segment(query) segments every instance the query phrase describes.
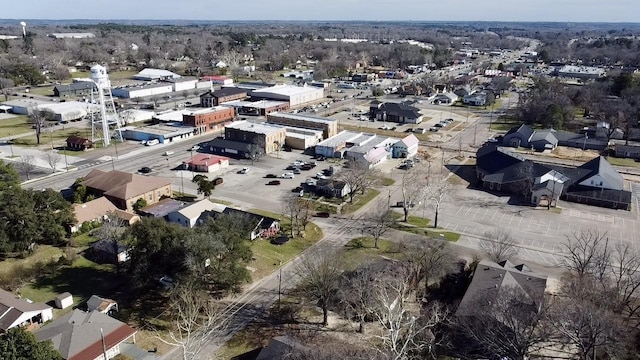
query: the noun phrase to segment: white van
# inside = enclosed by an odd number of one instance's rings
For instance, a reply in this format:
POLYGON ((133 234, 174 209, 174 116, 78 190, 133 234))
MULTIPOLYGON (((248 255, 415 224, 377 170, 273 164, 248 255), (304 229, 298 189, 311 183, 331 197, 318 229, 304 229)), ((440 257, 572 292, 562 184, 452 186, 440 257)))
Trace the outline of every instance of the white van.
POLYGON ((294 173, 290 172, 286 172, 288 173, 283 173, 281 176, 281 178, 286 179, 293 179, 295 177, 294 173))
POLYGON ((151 146, 159 144, 159 140, 157 139, 153 139, 146 141, 145 145, 147 146, 151 146))

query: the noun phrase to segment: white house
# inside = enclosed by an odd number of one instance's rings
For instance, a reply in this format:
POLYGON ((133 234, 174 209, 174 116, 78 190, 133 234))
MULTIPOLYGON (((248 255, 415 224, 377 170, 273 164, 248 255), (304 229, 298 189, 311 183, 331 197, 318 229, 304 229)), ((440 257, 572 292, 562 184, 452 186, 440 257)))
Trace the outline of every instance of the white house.
POLYGON ((395 158, 411 158, 417 154, 419 142, 418 138, 415 135, 411 134, 396 143, 392 147, 392 156, 395 158))
POLYGON ((222 212, 226 207, 224 205, 213 203, 207 199, 204 199, 199 201, 167 215, 168 221, 179 224, 185 227, 192 228, 197 224, 197 220, 199 219, 203 212, 208 211, 222 212))
POLYGON ((52 308, 46 304, 38 303, 33 303, 26 299, 22 299, 4 289, 0 289, 0 332, 5 332, 10 329, 17 326, 28 326, 34 324, 40 324, 50 320, 53 318, 52 308))

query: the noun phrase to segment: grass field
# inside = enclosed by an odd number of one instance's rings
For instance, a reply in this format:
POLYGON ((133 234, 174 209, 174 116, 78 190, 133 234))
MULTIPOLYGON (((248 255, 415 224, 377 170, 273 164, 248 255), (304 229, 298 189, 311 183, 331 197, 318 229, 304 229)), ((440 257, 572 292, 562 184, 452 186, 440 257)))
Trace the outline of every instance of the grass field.
MULTIPOLYGON (((64 143, 68 137, 73 135, 82 137, 86 137, 88 132, 90 134, 90 128, 66 127, 63 129, 57 130, 50 132, 46 129, 43 130, 41 134, 41 145, 51 144, 52 141, 55 147, 57 144, 64 143)), ((30 146, 37 145, 37 140, 35 134, 32 136, 28 136, 20 138, 14 140, 14 145, 19 145, 30 146)))
POLYGON ((378 249, 374 248, 374 239, 370 237, 359 237, 351 240, 343 247, 343 257, 345 270, 354 270, 361 264, 367 261, 378 257, 399 258, 400 254, 397 250, 395 244, 387 240, 383 239, 378 239, 378 249))
POLYGON ((341 213, 346 214, 352 213, 358 210, 363 206, 370 202, 373 199, 380 194, 380 191, 373 189, 367 189, 363 195, 359 194, 355 195, 354 198, 353 203, 346 203, 342 206, 341 213))
POLYGON ((385 177, 381 178, 381 185, 384 186, 390 186, 394 184, 395 184, 395 180, 391 178, 388 178, 385 177))
POLYGON ((618 158, 609 156, 607 159, 611 165, 626 167, 640 167, 640 162, 636 162, 634 159, 624 158, 618 158))
MULTIPOLYGON (((400 138, 406 136, 404 133, 399 132, 392 130, 383 130, 376 127, 369 127, 349 125, 341 125, 342 129, 357 132, 371 133, 383 136, 400 138)), ((429 133, 422 134, 414 133, 415 136, 421 141, 429 141, 429 133)), ((431 118, 425 117, 422 121, 427 121, 431 118)))
MULTIPOLYGON (((296 237, 289 240, 286 244, 280 245, 276 245, 267 240, 256 240, 251 243, 251 247, 255 260, 248 265, 256 270, 252 274, 253 282, 272 273, 283 264, 292 259, 306 249, 320 240, 323 236, 321 229, 313 223, 309 222, 304 233, 304 237, 296 237)), ((256 209, 251 210, 251 212, 274 218, 280 220, 280 226, 284 234, 290 235, 291 223, 289 219, 278 214, 256 209)))
POLYGON ((414 226, 410 226, 404 225, 400 223, 396 223, 391 227, 397 230, 404 231, 432 238, 447 240, 447 241, 454 242, 458 241, 461 235, 458 233, 453 232, 439 229, 427 228, 414 226))
POLYGON ((26 133, 32 131, 26 115, 20 115, 11 119, 0 120, 0 137, 7 137, 11 135, 16 135, 26 133))

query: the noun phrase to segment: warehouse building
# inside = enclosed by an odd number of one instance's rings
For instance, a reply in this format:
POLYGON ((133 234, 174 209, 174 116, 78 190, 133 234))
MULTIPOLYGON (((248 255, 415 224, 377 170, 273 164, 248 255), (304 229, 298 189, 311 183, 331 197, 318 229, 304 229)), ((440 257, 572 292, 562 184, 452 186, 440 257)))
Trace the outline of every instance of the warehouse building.
POLYGON ((285 127, 263 123, 244 121, 237 121, 225 127, 225 139, 228 140, 241 142, 249 144, 256 144, 262 147, 264 151, 264 154, 269 154, 279 150, 285 143, 286 137, 286 131, 285 127))
POLYGON ((171 93, 173 92, 173 84, 169 83, 157 83, 159 84, 137 85, 132 85, 116 88, 112 88, 112 95, 116 97, 123 98, 127 98, 131 99, 145 97, 151 97, 171 93))
POLYGON ((338 121, 334 119, 314 116, 277 112, 268 114, 267 118, 267 122, 274 124, 317 130, 321 130, 323 134, 323 138, 326 139, 336 135, 338 132, 338 121))
MULTIPOLYGON (((400 140, 398 139, 380 136, 375 134, 356 132, 344 130, 336 135, 323 141, 316 145, 315 150, 316 155, 320 155, 326 157, 343 158, 347 152, 351 151, 352 155, 361 154, 363 158, 370 150, 378 148, 385 148, 387 151, 391 151, 392 146, 400 140)), ((377 156, 380 154, 374 154, 377 156)))
POLYGON ((198 79, 192 78, 173 78, 175 79, 170 79, 166 80, 167 83, 171 83, 173 86, 173 91, 175 92, 195 89, 196 85, 199 81, 198 79))
POLYGON ((145 68, 137 74, 133 76, 133 79, 146 81, 176 79, 181 78, 181 76, 177 74, 170 71, 161 69, 145 68))
POLYGON ((82 39, 93 38, 96 36, 92 33, 86 32, 82 33, 51 33, 46 36, 56 39, 82 39))
POLYGON ((235 116, 235 112, 233 108, 231 108, 220 106, 203 109, 191 112, 183 115, 182 123, 186 126, 190 126, 195 128, 197 133, 203 133, 218 130, 224 127, 225 124, 234 120, 235 116))
POLYGON ((244 101, 238 100, 224 103, 224 106, 232 107, 236 109, 237 114, 241 115, 258 116, 265 116, 271 113, 285 111, 289 110, 289 102, 277 101, 266 100, 254 101, 244 101))
POLYGON ((183 126, 178 123, 174 124, 160 124, 143 127, 128 127, 122 128, 122 137, 129 140, 141 141, 158 140, 160 144, 175 142, 187 139, 193 136, 195 130, 193 127, 183 126))
POLYGON ((4 106, 7 106, 11 108, 10 111, 11 113, 21 115, 30 115, 33 109, 37 108, 40 105, 45 104, 49 104, 52 102, 36 99, 17 98, 12 100, 7 101, 0 103, 4 106))
POLYGON ((251 158, 250 145, 251 144, 247 143, 238 141, 233 141, 219 137, 214 139, 205 145, 205 149, 212 153, 221 155, 234 157, 239 158, 251 158))
POLYGON ((285 128, 286 132, 285 145, 293 149, 304 150, 312 147, 316 145, 323 140, 323 132, 319 130, 305 129, 298 128, 286 126, 285 128))
POLYGON ((65 97, 74 96, 74 97, 91 94, 92 89, 95 83, 82 81, 76 82, 64 85, 60 84, 55 86, 53 90, 54 96, 59 97, 65 97))
POLYGON ((262 99, 269 100, 284 101, 289 102, 289 107, 298 107, 305 104, 320 101, 324 96, 324 89, 315 87, 307 86, 276 85, 274 86, 255 90, 251 92, 251 98, 258 100, 262 99))
POLYGON ((243 100, 248 97, 246 89, 242 89, 233 87, 224 87, 218 90, 213 90, 208 91, 200 96, 200 107, 210 107, 217 106, 223 103, 238 100, 243 100))

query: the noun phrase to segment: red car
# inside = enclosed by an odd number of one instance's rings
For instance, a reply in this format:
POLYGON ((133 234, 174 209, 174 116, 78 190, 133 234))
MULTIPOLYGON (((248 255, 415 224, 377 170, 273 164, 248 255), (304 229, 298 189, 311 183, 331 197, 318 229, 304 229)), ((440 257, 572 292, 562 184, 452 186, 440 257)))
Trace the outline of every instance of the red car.
POLYGON ((280 180, 274 180, 270 181, 266 184, 269 185, 280 185, 281 181, 280 183, 280 180))

